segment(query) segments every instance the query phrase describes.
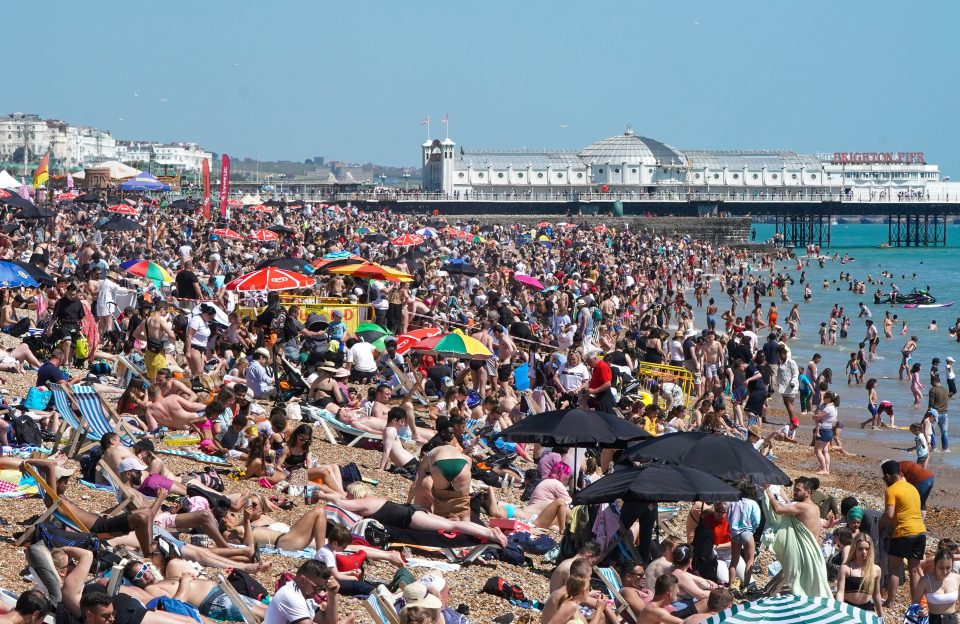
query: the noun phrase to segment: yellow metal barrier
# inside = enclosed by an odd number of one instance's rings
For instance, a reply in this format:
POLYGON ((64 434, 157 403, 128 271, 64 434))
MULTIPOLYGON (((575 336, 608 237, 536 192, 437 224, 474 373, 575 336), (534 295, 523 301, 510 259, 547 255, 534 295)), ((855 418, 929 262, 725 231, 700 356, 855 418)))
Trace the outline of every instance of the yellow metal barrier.
MULTIPOLYGON (((335 298, 311 298, 307 297, 299 300, 281 301, 285 306, 296 305, 300 308, 299 319, 304 322, 310 314, 321 314, 329 320, 332 318, 332 312, 338 310, 343 313, 343 321, 348 333, 355 333, 358 325, 364 322, 372 322, 375 317, 375 311, 372 305, 362 304, 340 303, 343 299, 335 298), (310 301, 312 299, 326 299, 328 302, 310 301)), ((266 308, 238 307, 237 312, 241 318, 254 318, 266 308)))
MULTIPOLYGON (((691 394, 693 389, 693 376, 686 368, 664 364, 656 364, 641 362, 635 377, 641 380, 654 380, 659 383, 670 382, 678 384, 683 392, 684 404, 689 408, 694 398, 691 394)), ((658 396, 658 403, 662 408, 666 408, 666 402, 658 396)))

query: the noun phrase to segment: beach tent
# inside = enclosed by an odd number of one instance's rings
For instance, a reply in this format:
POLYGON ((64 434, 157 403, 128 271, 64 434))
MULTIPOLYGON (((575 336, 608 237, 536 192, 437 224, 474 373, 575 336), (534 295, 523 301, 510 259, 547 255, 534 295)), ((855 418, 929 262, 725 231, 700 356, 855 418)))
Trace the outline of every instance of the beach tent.
MULTIPOLYGON (((138 175, 139 171, 134 168, 115 160, 109 160, 95 166, 95 168, 104 168, 109 169, 109 174, 111 179, 119 180, 133 177, 138 175)), ((75 173, 74 175, 75 179, 77 176, 75 173)))
POLYGON ((156 177, 146 172, 140 172, 135 177, 120 184, 119 189, 126 191, 130 190, 137 191, 169 191, 171 187, 158 181, 156 177))
POLYGON ((245 194, 240 200, 241 204, 245 206, 256 205, 263 203, 258 195, 255 196, 250 194, 245 194))
POLYGON ((15 178, 5 170, 0 170, 0 188, 5 189, 19 189, 21 183, 15 178))

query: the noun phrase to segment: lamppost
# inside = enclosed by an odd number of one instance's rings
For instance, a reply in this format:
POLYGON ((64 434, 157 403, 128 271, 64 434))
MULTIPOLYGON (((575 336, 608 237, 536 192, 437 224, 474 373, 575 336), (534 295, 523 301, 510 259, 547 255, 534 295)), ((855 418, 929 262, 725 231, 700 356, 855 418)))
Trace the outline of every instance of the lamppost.
POLYGON ((404 183, 404 190, 407 191, 409 190, 408 184, 409 184, 410 173, 409 172, 405 172, 403 173, 404 183))

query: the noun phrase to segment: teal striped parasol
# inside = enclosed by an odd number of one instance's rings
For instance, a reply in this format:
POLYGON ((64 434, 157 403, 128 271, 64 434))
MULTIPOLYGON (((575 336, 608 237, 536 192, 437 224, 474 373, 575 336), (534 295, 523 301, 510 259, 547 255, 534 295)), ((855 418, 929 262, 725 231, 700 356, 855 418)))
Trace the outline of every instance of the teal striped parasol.
POLYGON ((831 598, 819 598, 795 596, 790 595, 764 598, 752 602, 739 604, 725 610, 706 620, 704 624, 881 624, 881 618, 871 611, 865 611, 852 605, 839 602, 831 598))

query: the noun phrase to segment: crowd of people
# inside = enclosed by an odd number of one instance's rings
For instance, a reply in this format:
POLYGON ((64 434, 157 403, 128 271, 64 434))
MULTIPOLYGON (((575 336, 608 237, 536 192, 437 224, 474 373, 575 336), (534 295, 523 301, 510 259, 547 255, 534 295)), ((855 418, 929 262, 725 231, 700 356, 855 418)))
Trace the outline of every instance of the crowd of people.
MULTIPOLYGON (((561 549, 539 617, 546 624, 577 622, 700 622, 739 600, 759 595, 753 578, 763 532, 772 530, 776 555, 798 572, 785 583, 794 594, 827 595, 882 615, 902 591, 927 606, 932 623, 956 622, 957 546, 943 539, 931 559, 922 516, 935 480, 920 452, 927 425, 916 436, 917 462, 884 462, 885 509, 871 510, 851 499, 837 505, 812 478, 797 478, 790 494, 741 481, 739 502, 694 505, 688 512, 686 536, 655 539, 656 504, 622 511, 640 559, 610 559, 616 531, 571 531, 585 522, 572 508, 569 492, 631 463, 616 452, 512 444, 498 434, 531 413, 576 406, 621 415, 654 435, 692 431, 742 438, 769 457, 780 444, 807 443, 799 429, 807 427, 822 477, 831 472, 831 453, 845 452, 831 371, 818 369, 818 355, 801 369, 789 346, 800 322, 797 304, 789 311, 783 331, 775 301, 763 312, 762 298, 779 292, 785 302, 792 279, 775 271, 777 256, 626 228, 545 222, 534 226, 455 223, 440 218, 299 203, 234 209, 229 219, 207 221, 193 203, 135 199, 137 230, 112 233, 103 201, 57 206, 54 217, 32 222, 5 215, 0 252, 46 273, 42 288, 5 292, 0 319, 12 345, 0 366, 37 377, 20 410, 32 409, 42 431, 57 432, 61 418, 44 389, 88 384, 118 408, 119 431, 103 434, 77 470, 72 457, 2 458, 3 467, 35 470, 51 487, 43 499, 104 539, 105 549, 140 553, 123 568, 119 593, 108 593, 99 551, 37 538, 26 554, 43 590, 24 592, 7 621, 20 623, 53 611, 58 622, 236 620, 243 614, 203 568, 228 569, 254 575, 277 572, 258 556, 262 549, 316 554, 280 580, 268 604, 247 593, 243 605, 267 623, 344 622, 343 599, 381 591, 361 574, 362 559, 390 564, 404 582, 387 583, 402 622, 462 622, 468 618, 448 604, 445 580, 434 569, 417 579, 397 551, 379 549, 378 530, 463 536, 503 554, 523 549, 515 537, 523 529, 550 537, 561 549), (195 436, 199 452, 222 460, 245 486, 226 488, 216 469, 174 474, 157 453, 177 436, 195 436), (310 273, 315 283, 289 293, 236 291, 229 284, 264 263, 310 273), (491 353, 487 358, 456 357, 410 348, 403 335, 422 328, 461 332, 491 353), (376 439, 381 461, 367 476, 355 465, 325 464, 318 436, 376 439), (112 487, 132 500, 127 511, 109 516, 63 495, 78 478, 112 487), (593 566, 601 563, 619 568, 625 611, 591 588, 593 566), (392 268, 380 280, 329 270, 357 258, 392 268), (377 495, 376 476, 390 472, 410 480, 403 501, 377 495), (132 276, 120 267, 131 260, 155 263, 174 276, 171 282, 132 276), (304 496, 306 511, 290 526, 269 516, 304 496), (383 331, 371 339, 345 313, 366 312, 383 331), (770 427, 778 396, 787 422, 770 427), (255 240, 249 233, 275 231, 275 240, 255 240)), ((931 376, 929 426, 939 425, 946 451, 948 395, 931 376)), ((30 444, 28 417, 0 421, 0 445, 30 444)), ((875 424, 894 407, 879 400, 874 379, 866 381, 875 424)), ((869 338, 850 366, 860 384, 871 356, 869 338)))

